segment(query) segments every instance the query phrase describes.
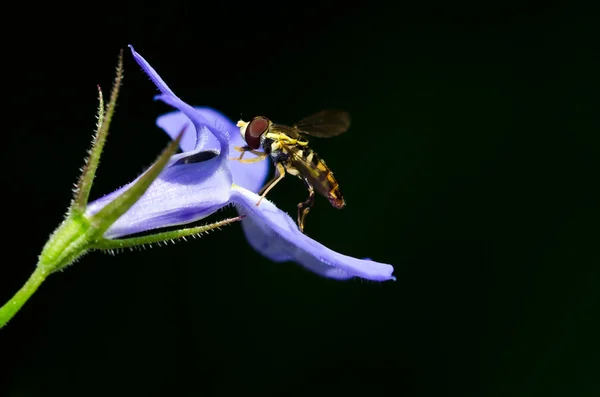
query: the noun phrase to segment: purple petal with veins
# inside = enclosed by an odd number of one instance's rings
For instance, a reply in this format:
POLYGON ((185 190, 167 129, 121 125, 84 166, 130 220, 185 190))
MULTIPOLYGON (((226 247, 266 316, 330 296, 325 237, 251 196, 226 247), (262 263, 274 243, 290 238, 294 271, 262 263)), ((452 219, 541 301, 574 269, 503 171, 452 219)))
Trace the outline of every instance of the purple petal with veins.
MULTIPOLYGON (((238 161, 229 161, 229 166, 231 170, 233 178, 233 183, 254 192, 258 192, 264 184, 269 171, 269 165, 272 160, 268 159, 254 163, 241 163, 238 161)), ((202 115, 216 127, 229 133, 229 138, 230 156, 239 156, 239 152, 232 150, 233 146, 243 146, 246 144, 239 132, 239 128, 229 119, 217 111, 207 107, 193 107, 197 112, 202 115)), ((187 121, 186 116, 181 112, 172 112, 161 116, 156 120, 157 125, 165 131, 170 137, 174 139, 182 129, 187 121)), ((193 150, 196 146, 196 136, 190 125, 179 145, 183 151, 193 150)), ((218 149, 219 145, 218 140, 209 134, 207 140, 198 140, 201 144, 201 148, 205 150, 210 149, 218 149)), ((252 158, 254 155, 247 155, 246 158, 252 158)))
POLYGON ((253 248, 271 260, 277 262, 293 261, 303 265, 308 269, 325 277, 337 279, 346 279, 357 277, 376 281, 395 280, 392 266, 370 260, 362 260, 338 253, 326 247, 300 232, 294 220, 268 200, 264 199, 258 207, 254 205, 259 201, 259 196, 243 188, 233 187, 230 200, 236 204, 240 213, 247 216, 241 221, 247 238, 253 248))
MULTIPOLYGON (((106 238, 114 238, 135 233, 171 226, 190 223, 201 219, 213 213, 228 203, 232 179, 227 157, 229 152, 228 132, 215 125, 215 120, 208 119, 205 114, 200 113, 177 97, 145 60, 130 47, 135 59, 163 93, 156 98, 178 109, 185 117, 184 121, 193 127, 186 134, 194 132, 193 136, 198 143, 193 150, 178 154, 171 158, 168 165, 140 199, 104 233, 106 238), (217 142, 216 150, 206 152, 203 148, 202 142, 208 142, 210 136, 217 142)), ((85 214, 93 215, 132 184, 128 184, 120 189, 89 204, 85 214)))

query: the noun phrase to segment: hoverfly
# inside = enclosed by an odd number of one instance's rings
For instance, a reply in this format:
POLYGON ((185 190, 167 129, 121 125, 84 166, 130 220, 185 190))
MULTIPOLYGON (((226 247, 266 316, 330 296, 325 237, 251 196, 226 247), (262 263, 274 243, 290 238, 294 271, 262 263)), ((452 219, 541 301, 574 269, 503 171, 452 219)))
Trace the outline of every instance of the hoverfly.
POLYGON ((315 196, 315 190, 328 199, 332 206, 339 209, 345 206, 345 202, 333 173, 322 159, 308 145, 306 135, 323 138, 337 136, 347 131, 350 125, 350 118, 347 112, 332 110, 325 110, 307 117, 290 127, 274 123, 266 117, 260 116, 255 117, 249 122, 239 121, 237 125, 246 144, 244 147, 235 147, 236 150, 242 152, 239 158, 231 158, 244 163, 259 162, 270 156, 276 168, 276 176, 259 191, 260 198, 256 205, 258 206, 262 200, 275 185, 284 178, 286 172, 303 180, 309 192, 309 196, 307 200, 298 204, 298 224, 300 231, 304 233, 304 219, 314 204, 315 196), (242 159, 247 151, 258 157, 246 160, 242 159))

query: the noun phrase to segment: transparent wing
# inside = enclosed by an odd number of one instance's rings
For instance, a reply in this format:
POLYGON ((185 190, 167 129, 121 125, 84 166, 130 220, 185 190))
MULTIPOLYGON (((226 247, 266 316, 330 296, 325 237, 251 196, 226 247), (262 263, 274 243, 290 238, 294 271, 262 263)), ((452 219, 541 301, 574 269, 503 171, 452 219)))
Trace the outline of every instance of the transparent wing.
POLYGON ((322 138, 338 136, 347 131, 350 125, 350 114, 344 111, 334 110, 324 110, 305 118, 298 122, 294 126, 300 133, 322 138))
POLYGON ((279 124, 273 124, 272 127, 272 131, 279 133, 282 133, 293 139, 298 139, 300 136, 299 132, 296 127, 291 127, 279 124))

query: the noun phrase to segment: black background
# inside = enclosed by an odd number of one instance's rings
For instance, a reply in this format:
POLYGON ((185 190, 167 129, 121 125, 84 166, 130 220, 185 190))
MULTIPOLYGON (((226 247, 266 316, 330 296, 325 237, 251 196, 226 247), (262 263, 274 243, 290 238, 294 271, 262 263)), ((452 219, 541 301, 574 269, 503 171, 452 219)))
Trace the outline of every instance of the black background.
MULTIPOLYGON (((232 395, 599 396, 599 198, 597 190, 600 148, 600 65, 598 8, 572 2, 568 5, 525 6, 421 3, 408 6, 367 3, 189 3, 149 3, 24 4, 3 10, 2 38, 3 93, 3 257, 0 269, 0 299, 6 302, 32 272, 41 247, 63 216, 95 126, 96 84, 109 91, 119 49, 125 48, 125 83, 92 195, 95 199, 132 180, 150 164, 169 140, 155 125, 156 116, 172 109, 151 99, 157 91, 130 56, 126 46, 132 43, 180 97, 193 105, 213 106, 235 120, 261 114, 288 124, 315 111, 332 107, 350 110, 354 120, 349 134, 312 144, 337 175, 349 206, 338 212, 320 198, 309 218, 307 233, 337 252, 393 264, 398 281, 384 283, 325 280, 292 263, 274 264, 248 246, 238 224, 195 241, 114 256, 94 252, 48 280, 0 334, 0 391, 13 396, 62 395, 232 395)), ((269 195, 283 209, 291 213, 306 193, 302 184, 291 177, 269 195)), ((232 209, 212 218, 234 214, 232 209)))

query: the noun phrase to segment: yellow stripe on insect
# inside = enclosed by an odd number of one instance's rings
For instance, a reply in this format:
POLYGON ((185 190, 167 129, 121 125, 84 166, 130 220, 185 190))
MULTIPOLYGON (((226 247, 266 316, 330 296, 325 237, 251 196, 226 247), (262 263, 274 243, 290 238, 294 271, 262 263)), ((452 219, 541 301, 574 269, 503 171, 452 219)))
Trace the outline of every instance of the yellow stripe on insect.
POLYGON ((273 133, 269 132, 264 136, 269 139, 276 140, 285 141, 283 142, 290 145, 294 145, 296 144, 301 146, 305 146, 308 145, 308 141, 302 141, 295 139, 293 139, 288 136, 284 134, 273 133))

